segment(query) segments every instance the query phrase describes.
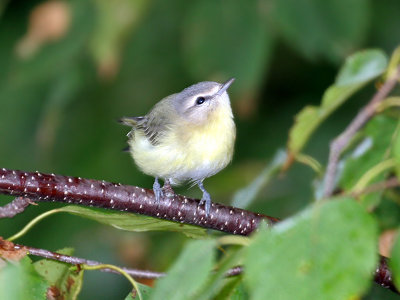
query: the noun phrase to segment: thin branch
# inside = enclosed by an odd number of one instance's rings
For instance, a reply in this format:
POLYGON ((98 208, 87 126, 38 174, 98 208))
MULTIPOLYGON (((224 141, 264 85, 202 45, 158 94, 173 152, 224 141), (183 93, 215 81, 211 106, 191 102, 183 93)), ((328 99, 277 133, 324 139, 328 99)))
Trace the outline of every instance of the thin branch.
POLYGON ((243 267, 241 266, 237 266, 235 267, 234 267, 227 271, 225 274, 226 277, 231 277, 239 275, 242 273, 243 273, 243 267))
MULTIPOLYGON (((97 207, 142 214, 159 218, 217 230, 232 234, 247 235, 254 231, 259 223, 263 220, 272 225, 280 220, 278 219, 225 205, 213 203, 208 217, 205 217, 204 207, 199 207, 199 199, 193 199, 178 195, 163 199, 159 204, 155 203, 153 191, 137 187, 87 179, 35 172, 23 172, 2 168, 0 172, 0 194, 15 195, 29 198, 38 201, 50 201, 97 207)), ((387 267, 386 260, 381 260, 381 264, 377 268, 375 274, 375 281, 382 286, 397 291, 393 285, 391 273, 387 267)), ((49 258, 57 258, 58 254, 53 255, 50 251, 30 248, 30 253, 49 258)), ((236 267, 227 272, 227 276, 233 276, 242 273, 242 267, 236 267)), ((143 276, 151 276, 151 271, 135 271, 144 272, 143 276)), ((70 258, 69 263, 81 263, 70 258)), ((99 262, 85 260, 85 262, 99 262)))
POLYGON ((351 195, 356 198, 360 196, 361 195, 369 194, 374 192, 381 191, 387 189, 398 187, 400 186, 400 181, 396 178, 398 177, 392 177, 388 179, 380 182, 378 182, 366 187, 366 188, 356 192, 352 193, 351 195))
POLYGON ((359 129, 363 127, 369 119, 373 117, 380 102, 382 102, 392 90, 395 86, 400 76, 400 67, 398 67, 396 71, 382 86, 373 97, 369 103, 362 109, 348 126, 343 133, 342 133, 331 143, 330 148, 329 159, 324 181, 325 182, 324 193, 324 197, 328 197, 331 196, 335 187, 336 172, 340 156, 359 129))
POLYGON ((29 198, 19 197, 17 197, 11 202, 1 207, 0 208, 0 218, 11 218, 20 213, 23 212, 28 205, 33 203, 29 198))
MULTIPOLYGON (((14 249, 18 250, 22 248, 27 250, 29 255, 32 255, 40 257, 73 265, 86 264, 84 265, 92 266, 105 265, 103 263, 96 261, 62 254, 43 249, 36 248, 17 244, 14 244, 14 249)), ((134 278, 151 279, 157 279, 166 276, 166 273, 135 269, 122 267, 118 267, 134 278)), ((243 268, 239 265, 228 270, 225 274, 226 277, 231 277, 239 275, 243 272, 243 268)), ((119 272, 113 269, 105 268, 100 271, 106 272, 115 273, 119 274, 119 272)), ((11 249, 7 250, 11 252, 11 249)))
MULTIPOLYGON (((93 260, 89 260, 72 256, 62 254, 43 249, 40 249, 32 247, 15 244, 15 247, 24 247, 28 250, 30 255, 38 256, 41 257, 69 264, 76 265, 83 264, 91 266, 104 265, 104 263, 98 262, 93 260)), ((128 268, 120 267, 125 272, 133 277, 137 278, 156 279, 165 276, 165 273, 162 273, 145 270, 141 270, 128 268)), ((119 273, 112 269, 105 268, 100 271, 114 273, 119 273)))

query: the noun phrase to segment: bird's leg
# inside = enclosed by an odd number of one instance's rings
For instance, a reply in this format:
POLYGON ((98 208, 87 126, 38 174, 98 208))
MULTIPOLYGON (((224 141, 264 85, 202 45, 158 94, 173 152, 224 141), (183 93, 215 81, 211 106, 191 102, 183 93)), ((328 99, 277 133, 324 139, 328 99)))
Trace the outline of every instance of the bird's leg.
POLYGON ((164 196, 163 191, 158 181, 158 177, 155 177, 155 180, 153 185, 153 189, 155 197, 155 200, 157 204, 160 202, 160 197, 162 197, 164 196))
POLYGON ((164 191, 166 196, 169 197, 173 196, 174 194, 175 196, 175 193, 172 188, 170 183, 170 179, 166 178, 168 179, 165 179, 164 183, 163 190, 164 191))
POLYGON ((200 189, 203 193, 202 200, 201 198, 200 205, 204 203, 205 203, 205 208, 206 216, 208 216, 210 210, 211 204, 211 197, 209 193, 206 190, 203 185, 203 182, 199 180, 198 185, 200 189))

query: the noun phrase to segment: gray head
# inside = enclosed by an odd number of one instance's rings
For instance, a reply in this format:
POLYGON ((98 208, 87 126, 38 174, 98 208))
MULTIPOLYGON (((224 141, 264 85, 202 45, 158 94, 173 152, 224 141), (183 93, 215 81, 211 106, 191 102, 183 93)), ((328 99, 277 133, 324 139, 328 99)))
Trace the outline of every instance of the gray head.
POLYGON ((222 106, 230 110, 230 104, 229 97, 226 91, 235 79, 232 78, 225 83, 221 84, 216 82, 206 81, 195 84, 174 95, 173 103, 177 112, 183 117, 193 123, 201 123, 206 121, 211 112, 222 106))

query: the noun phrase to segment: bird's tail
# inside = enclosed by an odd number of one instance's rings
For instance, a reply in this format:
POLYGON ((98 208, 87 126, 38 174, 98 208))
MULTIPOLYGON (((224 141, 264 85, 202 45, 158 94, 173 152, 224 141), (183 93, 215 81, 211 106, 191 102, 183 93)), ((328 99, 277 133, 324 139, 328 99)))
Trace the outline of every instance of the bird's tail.
MULTIPOLYGON (((122 118, 118 120, 121 124, 132 127, 132 129, 127 135, 129 139, 133 138, 133 132, 138 125, 144 118, 145 117, 122 117, 122 118)), ((130 147, 128 146, 122 150, 125 152, 129 152, 130 151, 130 147)))
POLYGON ((120 119, 119 120, 120 123, 127 126, 136 127, 137 124, 145 118, 141 116, 139 117, 123 117, 120 119))

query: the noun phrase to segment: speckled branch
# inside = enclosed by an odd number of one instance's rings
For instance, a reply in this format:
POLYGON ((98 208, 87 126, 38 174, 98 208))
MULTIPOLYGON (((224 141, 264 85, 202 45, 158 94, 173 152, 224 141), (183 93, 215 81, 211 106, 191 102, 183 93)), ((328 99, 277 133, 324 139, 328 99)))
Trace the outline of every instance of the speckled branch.
MULTIPOLYGON (((25 197, 37 201, 51 201, 103 208, 142 214, 172 221, 200 226, 204 228, 213 229, 233 234, 248 235, 255 230, 259 223, 264 219, 270 226, 279 221, 278 219, 225 205, 213 203, 208 218, 205 217, 204 206, 199 206, 199 200, 177 195, 162 199, 158 205, 155 202, 154 194, 152 190, 102 181, 50 174, 45 174, 38 172, 23 172, 1 168, 0 173, 0 194, 4 194, 25 197)), ((387 266, 386 260, 382 258, 380 264, 375 273, 375 282, 386 288, 396 291, 392 281, 391 273, 387 266)), ((239 273, 243 271, 239 266, 234 273, 239 273)))
POLYGON ((29 198, 35 201, 49 201, 104 208, 141 214, 167 220, 196 225, 206 228, 222 231, 233 234, 248 235, 255 229, 261 220, 266 220, 270 225, 276 222, 275 218, 224 205, 213 203, 210 210, 210 214, 206 219, 204 205, 199 206, 199 200, 190 198, 180 195, 165 197, 157 204, 152 190, 115 183, 51 174, 45 174, 38 172, 23 172, 2 168, 0 172, 0 193, 29 198))
POLYGON ((383 256, 380 256, 380 259, 379 264, 376 270, 375 269, 374 279, 375 283, 376 283, 383 287, 391 290, 399 294, 399 292, 394 285, 392 276, 392 272, 389 270, 388 263, 389 259, 383 256))

